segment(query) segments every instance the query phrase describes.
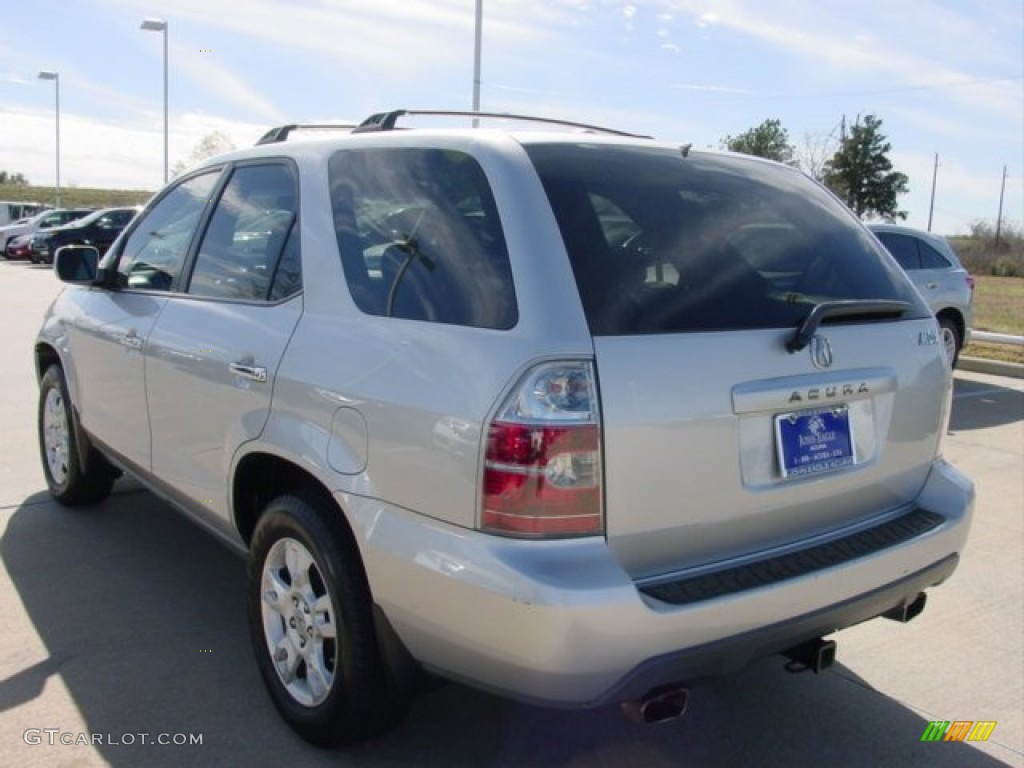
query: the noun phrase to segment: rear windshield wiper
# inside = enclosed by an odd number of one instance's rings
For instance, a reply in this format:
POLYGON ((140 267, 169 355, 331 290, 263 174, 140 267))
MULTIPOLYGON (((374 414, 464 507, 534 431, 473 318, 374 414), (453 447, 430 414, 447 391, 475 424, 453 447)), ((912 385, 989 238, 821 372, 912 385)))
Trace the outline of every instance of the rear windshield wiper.
POLYGON ((793 337, 787 342, 786 347, 791 354, 807 347, 820 325, 826 318, 851 317, 873 318, 890 317, 899 317, 911 308, 910 304, 902 301, 886 300, 843 300, 818 303, 800 324, 793 337))

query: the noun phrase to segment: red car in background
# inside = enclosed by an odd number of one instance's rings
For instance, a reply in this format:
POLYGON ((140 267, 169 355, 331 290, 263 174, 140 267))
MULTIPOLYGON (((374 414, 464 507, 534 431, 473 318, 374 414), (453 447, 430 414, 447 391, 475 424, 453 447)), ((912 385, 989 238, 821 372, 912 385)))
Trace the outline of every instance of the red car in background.
POLYGON ((18 235, 8 241, 4 254, 6 258, 11 260, 20 259, 29 259, 31 256, 31 248, 30 246, 31 234, 18 235))

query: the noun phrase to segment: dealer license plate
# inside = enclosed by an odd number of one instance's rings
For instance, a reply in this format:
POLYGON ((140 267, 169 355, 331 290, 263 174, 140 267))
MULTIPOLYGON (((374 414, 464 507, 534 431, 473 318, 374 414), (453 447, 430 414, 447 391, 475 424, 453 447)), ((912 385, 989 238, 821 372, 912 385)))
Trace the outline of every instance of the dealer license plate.
POLYGON ((775 416, 775 433, 782 478, 795 478, 827 472, 854 465, 856 460, 848 408, 842 405, 834 407, 780 414, 775 416))

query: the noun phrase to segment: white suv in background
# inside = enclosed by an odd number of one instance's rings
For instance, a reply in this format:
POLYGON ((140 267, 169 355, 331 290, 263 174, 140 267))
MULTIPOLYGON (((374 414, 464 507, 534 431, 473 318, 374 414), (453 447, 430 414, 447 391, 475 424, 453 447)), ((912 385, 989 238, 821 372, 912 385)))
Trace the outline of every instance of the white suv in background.
POLYGON ((824 635, 878 616, 908 621, 925 606, 924 592, 953 573, 967 536, 973 505, 973 484, 940 458, 950 412, 952 379, 935 317, 900 269, 849 211, 805 175, 783 165, 581 126, 574 131, 497 128, 394 129, 406 111, 376 115, 354 131, 295 143, 277 129, 259 146, 208 160, 157 194, 99 262, 96 249, 73 245, 57 251, 55 271, 67 285, 48 312, 36 343, 41 455, 50 493, 67 506, 100 502, 125 471, 249 557, 248 607, 253 647, 265 684, 282 716, 304 737, 322 746, 359 741, 384 731, 403 715, 422 670, 536 704, 587 708, 615 701, 648 723, 683 714, 689 680, 735 671, 756 658, 779 653, 817 671, 831 664, 836 645, 824 635))
POLYGON ((938 319, 943 335, 943 343, 950 360, 955 367, 961 349, 969 341, 973 320, 973 300, 974 280, 963 266, 949 242, 942 236, 909 227, 887 224, 868 224, 871 230, 908 274, 938 319))

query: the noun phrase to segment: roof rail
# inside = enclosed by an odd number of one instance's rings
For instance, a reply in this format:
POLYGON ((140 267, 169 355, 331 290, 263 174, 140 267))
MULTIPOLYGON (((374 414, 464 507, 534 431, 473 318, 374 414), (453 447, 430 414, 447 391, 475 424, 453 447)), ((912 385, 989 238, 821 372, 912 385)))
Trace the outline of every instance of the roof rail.
POLYGON ((458 116, 476 118, 494 118, 547 124, 580 129, 585 131, 637 138, 650 138, 652 137, 594 125, 544 117, 515 114, 477 111, 400 109, 373 114, 353 129, 352 133, 357 133, 395 130, 397 121, 400 117, 421 115, 436 116, 458 116))
POLYGON ((256 145, 260 145, 283 142, 287 140, 291 132, 295 130, 345 130, 350 131, 357 127, 353 124, 287 124, 270 129, 260 138, 256 145))

